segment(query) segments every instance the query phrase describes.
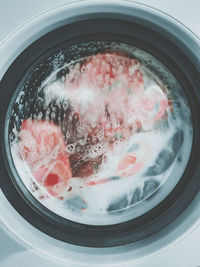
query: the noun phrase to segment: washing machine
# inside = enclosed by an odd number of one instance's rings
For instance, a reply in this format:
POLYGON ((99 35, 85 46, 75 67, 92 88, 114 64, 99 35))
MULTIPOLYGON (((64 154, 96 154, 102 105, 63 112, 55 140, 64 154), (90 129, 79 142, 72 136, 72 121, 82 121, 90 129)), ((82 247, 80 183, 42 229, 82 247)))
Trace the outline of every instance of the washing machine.
POLYGON ((200 266, 199 246, 200 238, 200 166, 199 162, 200 158, 200 28, 198 22, 200 4, 198 0, 184 1, 167 1, 145 0, 136 2, 129 0, 107 1, 75 0, 9 1, 1 2, 0 19, 1 23, 0 34, 1 153, 0 166, 0 267, 15 266, 131 266, 146 267, 167 266, 195 267, 200 266))

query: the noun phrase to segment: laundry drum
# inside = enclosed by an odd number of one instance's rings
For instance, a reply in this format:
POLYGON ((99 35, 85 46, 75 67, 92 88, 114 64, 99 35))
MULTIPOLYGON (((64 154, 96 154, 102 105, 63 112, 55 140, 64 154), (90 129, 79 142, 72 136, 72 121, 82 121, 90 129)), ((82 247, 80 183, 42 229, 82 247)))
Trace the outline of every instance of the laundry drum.
POLYGON ((37 32, 30 38, 25 39, 13 60, 7 66, 0 83, 1 105, 1 188, 6 198, 21 216, 35 228, 56 240, 81 247, 117 249, 142 242, 164 230, 180 216, 190 204, 198 193, 200 185, 199 177, 200 107, 199 96, 200 74, 199 43, 198 39, 183 26, 166 15, 142 5, 120 0, 118 4, 108 3, 93 3, 84 0, 84 3, 72 2, 42 17, 34 22, 36 26, 41 22, 37 32))

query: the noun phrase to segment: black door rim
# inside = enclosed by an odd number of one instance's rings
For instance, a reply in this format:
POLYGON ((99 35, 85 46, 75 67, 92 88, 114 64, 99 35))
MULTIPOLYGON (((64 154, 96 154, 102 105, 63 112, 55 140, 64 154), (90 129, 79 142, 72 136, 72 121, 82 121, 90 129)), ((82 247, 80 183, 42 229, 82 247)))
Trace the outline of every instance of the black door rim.
POLYGON ((134 242, 145 238, 160 230, 172 221, 188 206, 199 190, 200 183, 198 178, 199 154, 198 148, 199 142, 199 122, 198 117, 200 106, 198 97, 199 93, 198 85, 200 80, 199 70, 194 66, 187 51, 187 55, 177 39, 173 42, 166 39, 164 29, 162 33, 151 30, 151 25, 143 27, 142 18, 140 22, 128 22, 123 20, 105 19, 96 19, 92 21, 86 19, 79 22, 59 28, 47 34, 33 43, 19 55, 17 59, 11 65, 1 81, 2 107, 3 113, 1 127, 1 168, 2 172, 1 183, 1 188, 7 198, 14 208, 28 221, 37 228, 49 235, 60 240, 73 244, 91 247, 105 247, 122 245, 134 242), (156 57, 166 65, 180 82, 184 90, 190 104, 193 117, 194 137, 192 151, 188 165, 179 183, 166 199, 155 208, 146 214, 134 220, 125 223, 109 226, 93 226, 83 225, 68 221, 58 216, 54 221, 55 215, 44 215, 44 208, 40 207, 43 211, 35 209, 35 205, 30 208, 31 203, 27 200, 16 184, 13 184, 13 175, 11 171, 5 151, 4 128, 7 109, 12 95, 27 69, 35 60, 43 55, 43 53, 61 44, 62 42, 73 43, 81 42, 85 40, 105 40, 105 35, 107 40, 116 40, 131 44, 145 50, 156 57), (155 40, 160 43, 159 50, 155 44, 155 40), (63 39, 64 33, 68 33, 64 41, 63 39))

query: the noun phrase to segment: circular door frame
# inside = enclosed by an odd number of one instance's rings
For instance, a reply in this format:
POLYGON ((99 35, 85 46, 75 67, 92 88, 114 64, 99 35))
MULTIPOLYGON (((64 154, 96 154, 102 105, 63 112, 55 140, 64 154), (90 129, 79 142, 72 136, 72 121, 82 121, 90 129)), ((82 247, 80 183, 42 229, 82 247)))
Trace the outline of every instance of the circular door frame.
MULTIPOLYGON (((136 9, 138 9, 138 5, 136 5, 136 9)), ((193 42, 195 38, 194 37, 192 38, 193 42)), ((142 12, 142 8, 141 8, 140 12, 142 12)), ((152 15, 150 11, 150 14, 147 15, 152 15)), ((186 34, 187 38, 190 34, 187 36, 187 34, 186 34)), ((99 5, 99 8, 102 7, 99 5)), ((146 9, 145 12, 147 12, 148 13, 146 9)), ((157 18, 158 19, 159 16, 157 15, 158 17, 157 18)), ((122 2, 125 2, 125 1, 122 1, 122 2)), ((2 161, 1 161, 1 164, 2 164, 2 161)), ((197 45, 198 42, 196 44, 197 45)), ((199 64, 199 62, 197 62, 199 64)), ((179 27, 180 27, 180 24, 179 27)), ((128 2, 127 3, 128 3, 128 2)), ((110 6, 111 7, 111 6, 110 6)), ((128 8, 128 7, 127 7, 128 8)), ((133 8, 133 7, 132 8, 133 8)), ((148 9, 148 8, 147 8, 148 9)), ((144 10, 143 10, 144 11, 144 10)), ((162 17, 162 16, 161 16, 162 17)), ((154 18, 155 19, 155 18, 154 18)), ((162 18, 163 19, 163 18, 162 18)), ((194 42, 195 43, 195 42, 194 42)), ((186 50, 187 51, 187 50, 186 50)), ((196 59, 197 60, 197 59, 196 59)))

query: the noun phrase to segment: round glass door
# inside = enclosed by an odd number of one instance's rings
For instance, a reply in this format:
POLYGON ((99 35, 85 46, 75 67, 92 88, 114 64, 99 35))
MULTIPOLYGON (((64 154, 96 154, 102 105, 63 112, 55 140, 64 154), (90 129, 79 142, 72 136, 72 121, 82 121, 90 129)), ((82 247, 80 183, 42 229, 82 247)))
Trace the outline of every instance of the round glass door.
POLYGON ((34 204, 40 203, 50 211, 68 220, 89 225, 111 225, 131 220, 147 212, 159 204, 173 189, 179 181, 186 167, 190 155, 193 137, 193 131, 190 108, 181 86, 171 72, 155 57, 140 49, 124 43, 105 41, 89 41, 58 50, 49 52, 36 62, 28 71, 19 85, 10 103, 5 131, 7 138, 7 153, 10 157, 12 170, 17 173, 16 180, 23 192, 26 187, 26 195, 31 194, 36 200, 34 204))

